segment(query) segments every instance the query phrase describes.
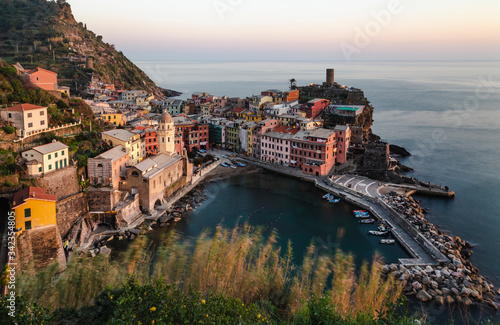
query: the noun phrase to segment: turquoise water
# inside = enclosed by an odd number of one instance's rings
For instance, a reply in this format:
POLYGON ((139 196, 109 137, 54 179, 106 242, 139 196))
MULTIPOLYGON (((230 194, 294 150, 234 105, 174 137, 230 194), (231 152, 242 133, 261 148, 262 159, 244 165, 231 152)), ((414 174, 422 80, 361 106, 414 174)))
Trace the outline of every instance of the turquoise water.
MULTIPOLYGON (((361 88, 375 108, 373 130, 385 140, 405 147, 415 155, 401 161, 416 170, 409 175, 425 180, 448 186, 456 192, 455 200, 421 197, 422 206, 430 209, 428 219, 450 235, 456 235, 476 245, 471 261, 491 281, 500 286, 500 252, 499 248, 500 214, 500 134, 500 62, 389 62, 379 63, 309 62, 135 62, 161 86, 185 92, 181 98, 187 98, 194 91, 206 91, 215 95, 248 96, 269 88, 288 89, 288 79, 295 78, 298 85, 324 82, 326 68, 335 68, 335 80, 342 84, 361 88)), ((193 228, 203 228, 201 223, 193 228)))
POLYGON ((407 253, 398 245, 390 246, 379 244, 379 237, 366 235, 367 230, 376 230, 376 225, 367 225, 359 224, 352 214, 352 210, 357 209, 354 205, 344 202, 333 204, 321 198, 326 193, 309 183, 267 172, 263 173, 237 176, 210 183, 204 190, 209 199, 176 225, 176 229, 189 238, 197 237, 202 231, 207 229, 213 232, 218 223, 230 228, 247 224, 264 227, 264 234, 268 234, 275 228, 280 236, 279 244, 285 252, 288 240, 291 240, 294 250, 296 264, 301 264, 303 255, 311 241, 318 246, 320 253, 333 254, 337 248, 355 254, 358 265, 363 261, 370 261, 376 251, 380 252, 386 262, 397 262, 398 258, 408 257, 407 253))

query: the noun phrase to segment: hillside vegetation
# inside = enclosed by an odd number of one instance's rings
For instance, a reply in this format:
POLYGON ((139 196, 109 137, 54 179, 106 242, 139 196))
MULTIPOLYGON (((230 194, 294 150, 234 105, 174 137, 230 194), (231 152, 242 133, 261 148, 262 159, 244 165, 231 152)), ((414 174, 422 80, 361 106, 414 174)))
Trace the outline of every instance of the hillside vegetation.
POLYGON ((83 90, 94 71, 105 83, 114 83, 118 89, 143 89, 154 93, 158 98, 163 96, 163 90, 157 86, 145 73, 136 66, 112 45, 104 42, 102 37, 87 29, 85 24, 77 22, 73 17, 70 5, 63 0, 54 1, 40 0, 0 0, 0 57, 12 64, 19 62, 26 68, 40 67, 57 72, 61 81, 61 85, 69 86, 74 93, 83 90), (86 69, 85 62, 86 57, 92 57, 94 61, 94 69, 86 69))

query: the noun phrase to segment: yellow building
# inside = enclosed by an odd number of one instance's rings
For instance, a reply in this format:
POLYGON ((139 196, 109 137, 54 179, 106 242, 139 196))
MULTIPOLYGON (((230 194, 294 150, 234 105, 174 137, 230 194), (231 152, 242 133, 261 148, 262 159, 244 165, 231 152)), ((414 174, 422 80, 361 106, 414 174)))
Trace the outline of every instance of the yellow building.
POLYGON ((141 149, 141 142, 140 135, 128 131, 123 129, 115 129, 108 131, 102 132, 102 139, 110 144, 114 147, 121 145, 129 149, 129 162, 132 167, 144 159, 143 152, 141 149))
POLYGON ((126 117, 121 113, 114 113, 112 114, 103 114, 101 115, 101 119, 105 121, 113 124, 117 126, 124 126, 126 123, 126 117))
POLYGON ((13 209, 15 213, 15 226, 19 234, 23 231, 53 225, 57 225, 56 216, 56 203, 57 199, 56 195, 46 194, 45 188, 29 187, 15 193, 13 197, 13 209))
POLYGON ((244 113, 242 117, 245 118, 246 121, 260 122, 266 119, 267 118, 263 115, 256 113, 249 112, 245 114, 244 113))

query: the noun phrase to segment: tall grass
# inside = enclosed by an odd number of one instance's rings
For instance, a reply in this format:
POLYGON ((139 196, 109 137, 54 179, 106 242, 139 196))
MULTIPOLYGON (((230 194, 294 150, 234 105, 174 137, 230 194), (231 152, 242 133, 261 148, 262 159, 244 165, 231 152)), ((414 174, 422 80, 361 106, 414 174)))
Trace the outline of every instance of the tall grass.
POLYGON ((401 285, 390 279, 382 279, 380 256, 375 256, 370 265, 364 264, 356 276, 353 256, 337 251, 334 256, 318 255, 316 247, 311 243, 299 269, 294 266, 291 242, 288 243, 287 251, 283 254, 277 244, 277 232, 264 237, 260 228, 255 229, 246 225, 232 229, 218 227, 213 236, 203 233, 193 242, 182 241, 177 233, 173 231, 166 236, 154 254, 146 236, 140 236, 118 260, 100 256, 93 258, 78 256, 72 257, 65 272, 59 274, 56 264, 36 274, 31 271, 22 274, 19 281, 18 293, 25 298, 42 306, 56 308, 91 306, 97 294, 106 288, 117 288, 123 285, 131 274, 140 283, 147 283, 152 280, 174 285, 186 294, 195 291, 204 295, 215 294, 237 298, 246 303, 267 301, 292 315, 307 306, 307 302, 316 297, 327 298, 337 313, 346 318, 355 317, 360 313, 368 313, 374 316, 385 312, 388 304, 396 302, 401 292, 401 285))

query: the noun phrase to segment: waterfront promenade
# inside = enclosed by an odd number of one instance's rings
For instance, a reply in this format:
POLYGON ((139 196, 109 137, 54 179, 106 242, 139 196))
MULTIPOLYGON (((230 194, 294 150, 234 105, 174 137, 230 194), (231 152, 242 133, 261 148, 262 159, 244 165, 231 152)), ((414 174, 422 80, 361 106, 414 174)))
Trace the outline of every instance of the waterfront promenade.
POLYGON ((371 212, 374 217, 383 222, 389 227, 393 236, 399 243, 413 258, 399 259, 399 263, 406 266, 411 266, 415 265, 424 266, 437 266, 450 260, 443 254, 426 238, 419 232, 399 213, 386 204, 383 200, 378 188, 387 184, 369 179, 365 177, 353 176, 345 176, 332 180, 327 178, 308 175, 304 174, 300 170, 268 163, 256 159, 243 156, 238 156, 239 159, 272 171, 286 175, 300 178, 300 179, 312 182, 318 187, 345 200, 371 212), (348 184, 354 184, 350 188, 348 184))

